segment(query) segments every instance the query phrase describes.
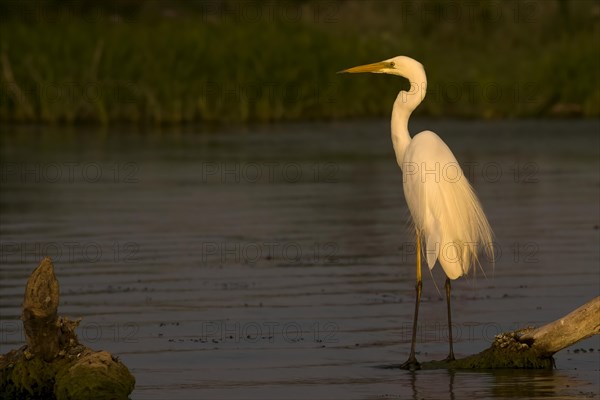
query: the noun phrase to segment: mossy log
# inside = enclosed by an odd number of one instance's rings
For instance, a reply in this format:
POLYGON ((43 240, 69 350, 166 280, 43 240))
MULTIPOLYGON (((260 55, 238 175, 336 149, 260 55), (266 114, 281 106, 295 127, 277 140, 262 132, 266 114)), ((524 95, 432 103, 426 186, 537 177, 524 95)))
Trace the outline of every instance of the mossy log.
POLYGON ((554 365, 553 354, 579 341, 594 335, 600 334, 600 296, 599 296, 565 316, 553 322, 538 328, 526 328, 512 332, 497 335, 491 346, 480 353, 452 361, 434 361, 421 363, 421 369, 492 369, 507 368, 552 369, 554 365))
POLYGON ((59 292, 59 285, 54 272, 54 267, 50 258, 45 258, 30 276, 26 286, 22 317, 27 344, 0 357, 0 399, 52 399, 61 400, 94 399, 102 400, 115 399, 127 399, 135 385, 135 379, 124 364, 106 351, 94 351, 79 343, 75 330, 79 322, 58 316, 59 292))

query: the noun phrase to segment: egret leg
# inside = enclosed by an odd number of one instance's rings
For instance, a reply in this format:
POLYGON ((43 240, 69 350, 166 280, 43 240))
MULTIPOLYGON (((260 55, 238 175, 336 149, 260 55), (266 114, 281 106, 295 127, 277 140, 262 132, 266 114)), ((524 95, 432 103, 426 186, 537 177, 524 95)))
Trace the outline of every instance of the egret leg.
POLYGON ((450 302, 451 296, 450 297, 451 291, 451 282, 450 278, 446 278, 445 285, 446 296, 447 304, 448 326, 449 349, 449 353, 445 361, 451 361, 455 360, 453 349, 452 327, 451 316, 451 306, 450 302))
POLYGON ((416 243, 416 287, 415 285, 416 293, 416 297, 412 333, 411 348, 409 356, 405 363, 401 364, 400 368, 413 370, 420 369, 420 365, 416 359, 415 350, 416 344, 417 328, 419 307, 421 296, 422 288, 421 265, 421 245, 419 236, 417 232, 416 243))

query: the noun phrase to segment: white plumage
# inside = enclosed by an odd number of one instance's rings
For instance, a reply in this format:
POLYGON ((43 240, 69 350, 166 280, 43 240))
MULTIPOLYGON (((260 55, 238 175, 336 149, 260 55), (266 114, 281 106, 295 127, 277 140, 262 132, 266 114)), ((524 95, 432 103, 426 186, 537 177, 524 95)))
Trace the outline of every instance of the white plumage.
POLYGON ((404 194, 416 228, 424 245, 425 258, 431 270, 438 259, 446 275, 451 279, 455 279, 469 272, 470 267, 477 263, 480 250, 490 252, 492 248, 492 236, 491 229, 479 202, 460 166, 450 149, 436 134, 430 131, 422 131, 412 139, 405 152, 402 165, 404 194))

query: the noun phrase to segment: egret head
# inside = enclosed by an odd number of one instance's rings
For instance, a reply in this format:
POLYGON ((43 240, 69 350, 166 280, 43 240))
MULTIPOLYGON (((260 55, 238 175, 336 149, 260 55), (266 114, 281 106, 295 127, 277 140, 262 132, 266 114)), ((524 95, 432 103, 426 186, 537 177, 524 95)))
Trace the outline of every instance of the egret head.
POLYGON ((409 57, 403 56, 398 56, 380 62, 369 64, 359 66, 340 71, 338 73, 362 73, 367 72, 388 74, 401 76, 408 79, 410 81, 417 81, 426 75, 425 74, 424 69, 421 63, 409 57))
POLYGON ((388 74, 400 76, 408 80, 411 88, 407 91, 401 90, 396 99, 394 105, 395 109, 402 110, 407 110, 410 112, 416 108, 424 98, 426 94, 427 84, 427 78, 422 64, 412 58, 404 56, 398 56, 380 62, 358 66, 341 71, 338 73, 360 73, 367 72, 388 74))

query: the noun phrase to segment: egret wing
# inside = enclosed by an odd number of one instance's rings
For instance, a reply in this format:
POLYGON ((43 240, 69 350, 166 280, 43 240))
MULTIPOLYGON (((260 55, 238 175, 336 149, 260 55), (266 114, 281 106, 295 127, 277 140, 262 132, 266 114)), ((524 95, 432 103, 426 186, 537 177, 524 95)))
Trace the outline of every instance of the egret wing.
POLYGON ((406 150, 402 164, 404 193, 417 230, 425 242, 426 258, 430 269, 434 267, 437 258, 449 279, 455 279, 467 273, 472 265, 478 262, 479 250, 492 251, 492 232, 486 217, 474 192, 452 152, 444 142, 432 131, 424 131, 414 137, 406 150))

